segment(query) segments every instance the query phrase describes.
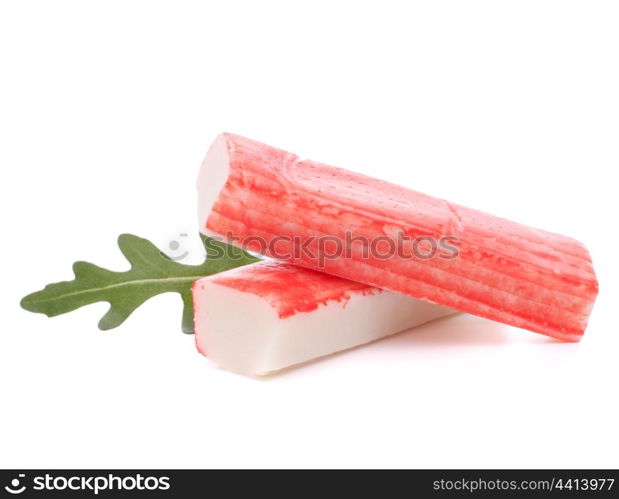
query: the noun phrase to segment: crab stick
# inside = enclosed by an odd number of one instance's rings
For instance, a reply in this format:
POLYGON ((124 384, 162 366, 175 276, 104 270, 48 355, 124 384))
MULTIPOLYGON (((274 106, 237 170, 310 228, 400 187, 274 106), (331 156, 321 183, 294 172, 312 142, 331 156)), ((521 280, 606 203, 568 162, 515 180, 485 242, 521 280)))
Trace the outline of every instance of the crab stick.
POLYGON ((572 238, 526 226, 383 181, 313 161, 300 159, 294 154, 236 135, 224 133, 215 140, 204 159, 198 179, 200 228, 204 234, 224 237, 229 243, 295 264, 423 300, 567 341, 578 341, 584 332, 598 289, 590 256, 584 245, 572 238), (398 250, 390 253, 371 251, 374 243, 391 239, 398 250))
POLYGON ((454 311, 400 294, 383 290, 326 274, 276 261, 263 261, 203 278, 193 284, 194 315, 196 344, 199 351, 221 368, 245 375, 261 375, 375 340, 453 313, 454 311))

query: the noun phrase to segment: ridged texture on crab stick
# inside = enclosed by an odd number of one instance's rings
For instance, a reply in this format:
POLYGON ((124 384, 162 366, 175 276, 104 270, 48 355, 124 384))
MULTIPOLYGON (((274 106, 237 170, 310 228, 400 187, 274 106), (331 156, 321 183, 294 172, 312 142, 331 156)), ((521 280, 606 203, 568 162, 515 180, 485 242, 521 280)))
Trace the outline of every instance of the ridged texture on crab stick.
POLYGON ((301 160, 294 154, 233 134, 222 134, 213 143, 202 165, 198 181, 201 230, 206 234, 223 236, 229 241, 286 261, 410 296, 568 341, 578 341, 584 332, 598 288, 589 253, 583 244, 571 238, 523 225, 386 182, 309 160, 301 160), (333 254, 333 239, 350 240, 365 236, 367 241, 405 236, 404 251, 387 258, 365 251, 362 245, 353 243, 350 252, 322 259, 319 253, 320 235, 332 239, 324 248, 333 254), (440 252, 442 257, 427 258, 427 247, 418 258, 412 252, 412 241, 428 236, 437 242, 448 238, 446 245, 457 248, 457 258, 450 251, 440 252), (308 251, 295 251, 300 241, 308 251))
POLYGON ((196 343, 198 349, 220 367, 243 375, 261 375, 375 340, 453 313, 454 311, 397 293, 383 290, 323 273, 277 261, 264 261, 206 277, 194 283, 193 290, 196 343))

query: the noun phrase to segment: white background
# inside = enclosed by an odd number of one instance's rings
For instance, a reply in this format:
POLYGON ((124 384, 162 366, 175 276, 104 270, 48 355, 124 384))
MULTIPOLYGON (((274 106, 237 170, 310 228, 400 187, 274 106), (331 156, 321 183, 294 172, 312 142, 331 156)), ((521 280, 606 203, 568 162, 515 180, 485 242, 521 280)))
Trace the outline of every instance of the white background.
POLYGON ((616 2, 594 1, 283 2, 31 1, 3 1, 0 8, 0 145, 2 229, 2 326, 0 330, 0 467, 619 467, 617 393, 619 331, 617 325, 617 169, 619 162, 619 10, 616 2), (197 169, 212 139, 223 130, 242 134, 308 157, 390 180, 449 200, 581 239, 591 250, 602 289, 583 342, 565 345, 538 335, 463 315, 262 380, 245 379, 216 369, 194 349, 193 337, 180 333, 180 299, 175 295, 158 296, 140 309, 120 328, 102 333, 95 325, 108 306, 100 303, 51 320, 19 309, 19 298, 49 282, 72 278, 71 263, 82 258, 120 271, 127 267, 115 244, 118 233, 131 232, 151 239, 163 248, 185 230, 191 263, 200 260, 195 211, 197 169))

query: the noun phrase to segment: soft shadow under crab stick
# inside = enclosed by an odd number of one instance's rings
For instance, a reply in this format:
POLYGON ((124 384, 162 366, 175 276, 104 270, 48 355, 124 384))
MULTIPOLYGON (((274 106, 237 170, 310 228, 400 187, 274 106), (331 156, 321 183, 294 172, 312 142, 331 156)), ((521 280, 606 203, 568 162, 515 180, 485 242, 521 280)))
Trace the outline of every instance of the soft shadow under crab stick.
POLYGON ((299 265, 392 291, 567 341, 578 341, 584 332, 598 288, 589 253, 583 244, 568 237, 526 226, 379 180, 309 160, 301 160, 294 154, 236 135, 224 133, 217 138, 206 155, 198 178, 200 227, 204 234, 222 236, 230 243, 299 265), (367 251, 367 244, 353 244, 350 252, 324 258, 320 251, 323 240, 357 241, 362 238, 369 243, 384 236, 404 241, 404 251, 387 258, 367 251), (448 237, 458 255, 449 257, 420 257, 409 248, 423 237, 439 242, 448 237), (299 244, 309 251, 298 252, 299 244))
POLYGON ((453 313, 454 311, 397 293, 383 290, 356 282, 277 261, 263 261, 203 278, 193 284, 194 313, 196 344, 199 350, 221 368, 246 375, 261 375, 375 340, 453 313))

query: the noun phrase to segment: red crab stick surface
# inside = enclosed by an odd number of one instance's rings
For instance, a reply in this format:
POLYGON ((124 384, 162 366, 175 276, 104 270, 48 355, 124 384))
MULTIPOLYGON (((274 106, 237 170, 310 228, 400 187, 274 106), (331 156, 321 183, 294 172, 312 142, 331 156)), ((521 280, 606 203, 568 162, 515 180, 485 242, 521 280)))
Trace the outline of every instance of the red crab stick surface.
POLYGON ((207 153, 198 177, 200 227, 204 234, 222 236, 230 243, 299 265, 385 289, 399 292, 434 303, 567 341, 578 341, 584 332, 598 288, 589 253, 582 243, 568 237, 526 226, 396 185, 310 160, 302 160, 294 154, 236 135, 224 133, 217 138, 207 153), (387 238, 401 243, 402 250, 387 257, 368 250, 372 243, 387 238), (430 250, 414 251, 414 246, 425 238, 430 250), (351 241, 346 251, 337 251, 337 241, 351 241), (444 247, 451 250, 436 254, 432 249, 444 247))
POLYGON ((197 281, 193 284, 193 294, 196 343, 199 350, 221 368, 246 375, 261 375, 375 340, 453 313, 454 311, 401 294, 387 291, 327 274, 276 261, 264 261, 213 275, 197 281))

